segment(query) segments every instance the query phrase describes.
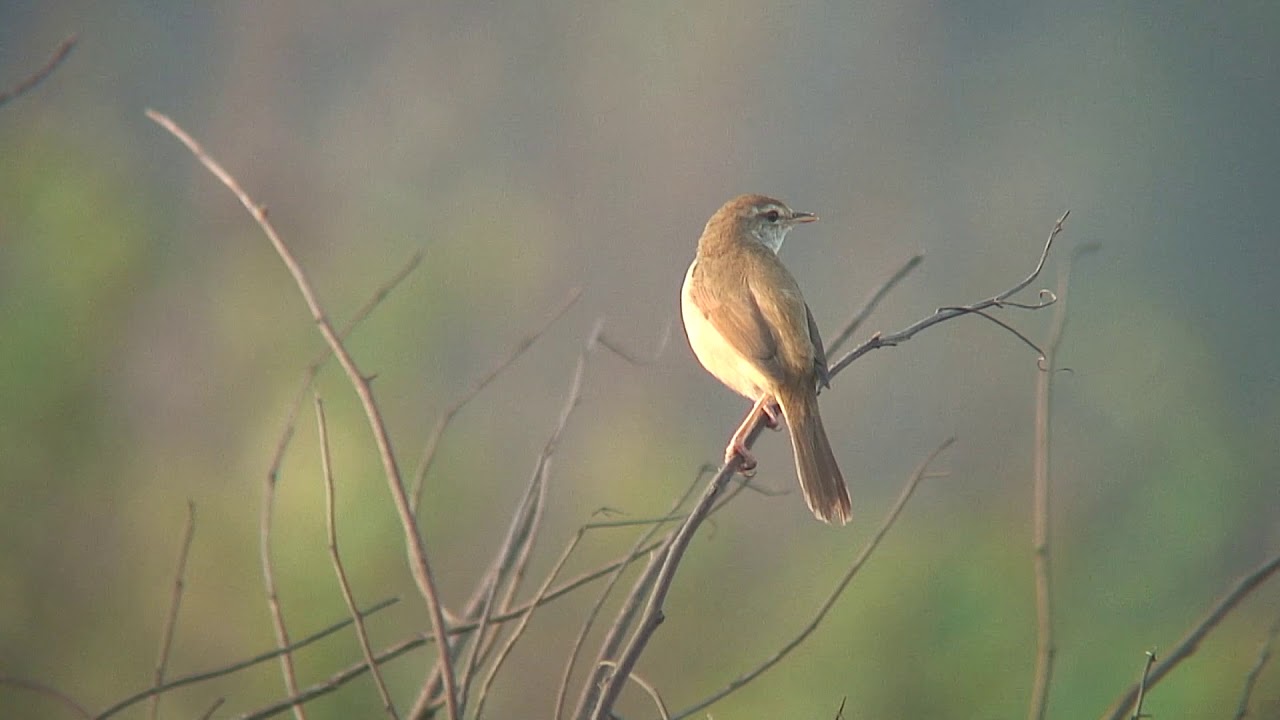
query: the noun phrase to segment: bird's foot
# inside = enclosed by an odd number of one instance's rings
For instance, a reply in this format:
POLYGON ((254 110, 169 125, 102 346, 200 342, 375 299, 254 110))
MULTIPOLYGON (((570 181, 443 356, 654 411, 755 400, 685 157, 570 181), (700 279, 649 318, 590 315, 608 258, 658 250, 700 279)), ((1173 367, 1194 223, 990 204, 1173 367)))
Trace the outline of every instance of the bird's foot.
POLYGON ((744 445, 741 438, 735 437, 726 449, 725 456, 725 464, 732 462, 735 456, 740 457, 741 461, 738 469, 740 473, 747 477, 754 477, 757 466, 757 462, 754 457, 744 445))

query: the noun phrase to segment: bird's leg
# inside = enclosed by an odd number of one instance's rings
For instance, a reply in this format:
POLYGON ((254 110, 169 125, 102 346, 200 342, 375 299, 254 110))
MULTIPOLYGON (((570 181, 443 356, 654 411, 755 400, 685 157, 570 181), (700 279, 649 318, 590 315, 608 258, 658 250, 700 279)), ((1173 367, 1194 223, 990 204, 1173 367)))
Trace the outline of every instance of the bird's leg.
POLYGON ((780 417, 781 419, 781 410, 780 406, 772 396, 765 396, 762 400, 764 404, 756 403, 760 411, 763 415, 763 421, 768 428, 778 432, 781 428, 780 417))
POLYGON ((739 427, 734 433, 726 450, 724 462, 728 463, 736 453, 742 458, 741 471, 745 474, 750 474, 757 466, 756 461, 745 445, 746 436, 750 433, 758 414, 762 415, 766 425, 777 430, 779 406, 770 394, 764 394, 756 402, 739 427))

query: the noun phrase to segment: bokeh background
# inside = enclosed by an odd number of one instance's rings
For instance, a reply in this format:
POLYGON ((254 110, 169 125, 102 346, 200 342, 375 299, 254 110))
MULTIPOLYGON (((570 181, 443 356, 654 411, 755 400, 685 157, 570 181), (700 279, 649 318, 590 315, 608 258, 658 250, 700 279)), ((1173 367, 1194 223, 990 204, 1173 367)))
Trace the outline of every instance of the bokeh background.
MULTIPOLYGON (((891 331, 942 306, 987 298, 1024 276, 1061 211, 1074 211, 1040 287, 1050 287, 1074 245, 1103 244, 1076 266, 1053 411, 1054 563, 1059 654, 1050 717, 1095 717, 1139 674, 1146 650, 1168 648, 1233 579, 1280 549, 1280 302, 1275 204, 1280 192, 1280 4, 1204 3, 589 3, 29 2, 0 3, 0 87, 17 83, 72 31, 81 38, 69 61, 36 90, 0 109, 0 674, 48 682, 97 709, 149 684, 189 499, 198 519, 169 675, 217 667, 273 646, 256 547, 264 477, 304 368, 323 346, 288 275, 242 207, 142 112, 149 106, 174 116, 264 202, 339 322, 418 250, 423 264, 350 339, 354 355, 375 380, 403 465, 412 467, 437 416, 579 286, 583 297, 524 358, 456 418, 428 482, 422 515, 446 602, 459 604, 479 576, 562 404, 583 339, 601 317, 610 336, 640 355, 663 351, 647 366, 593 354, 582 400, 556 456, 546 528, 532 571, 539 578, 577 527, 606 505, 636 519, 663 513, 702 463, 715 459, 746 406, 697 368, 678 328, 677 290, 705 218, 738 192, 768 192, 823 218, 793 234, 783 253, 828 336, 900 264, 917 251, 926 258, 865 329, 891 331)), ((696 540, 640 672, 681 709, 754 665, 801 627, 872 530, 911 468, 949 434, 960 438, 941 464, 950 476, 929 482, 823 627, 784 664, 711 710, 716 717, 831 717, 847 695, 846 717, 1020 717, 1028 700, 1034 644, 1030 525, 1034 353, 989 323, 967 318, 858 361, 823 398, 824 415, 855 497, 856 523, 839 531, 812 521, 798 495, 784 435, 761 440, 759 482, 789 495, 744 494, 696 540)), ((319 380, 332 422, 342 543, 360 601, 405 598, 370 624, 383 645, 425 626, 371 440, 349 386, 332 367, 319 380)), ((282 604, 296 636, 346 615, 326 556, 315 425, 305 407, 280 477, 275 545, 282 604)), ((1280 586, 1253 595, 1147 702, 1153 717, 1223 717, 1232 712, 1265 630, 1280 613, 1280 586)), ((489 707, 492 717, 546 716, 569 643, 593 590, 540 612, 489 707)), ((166 695, 160 715, 191 718, 224 696, 223 717, 283 696, 275 664, 166 695)), ((353 636, 343 633, 297 656, 304 685, 359 659, 353 636)), ((377 715, 377 697, 366 678, 313 706, 311 718, 377 715)), ((0 685, 0 716, 67 717, 58 705, 22 689, 0 685)), ((419 650, 387 668, 398 701, 407 704, 431 654, 419 650)), ((629 545, 631 530, 595 534, 570 569, 585 569, 629 545)), ((1280 715, 1280 667, 1263 673, 1254 704, 1259 717, 1280 715)), ((1033 338, 1045 338, 1049 313, 1005 316, 1033 338)), ((634 687, 620 706, 630 717, 653 714, 634 687)))

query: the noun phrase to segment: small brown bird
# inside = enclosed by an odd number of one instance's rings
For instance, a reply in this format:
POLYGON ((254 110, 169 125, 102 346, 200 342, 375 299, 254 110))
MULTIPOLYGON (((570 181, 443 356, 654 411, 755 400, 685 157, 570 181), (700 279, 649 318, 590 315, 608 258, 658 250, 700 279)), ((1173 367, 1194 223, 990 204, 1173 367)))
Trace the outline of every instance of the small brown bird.
POLYGON ((708 220, 682 286, 682 317, 689 344, 703 367, 729 388, 755 402, 754 410, 739 428, 726 451, 726 462, 736 453, 742 456, 744 469, 750 470, 756 464, 743 443, 757 412, 764 412, 770 425, 776 427, 778 406, 789 428, 800 485, 809 508, 823 522, 845 524, 851 517, 851 499, 823 426, 817 400, 817 388, 828 383, 826 357, 817 327, 797 284, 776 255, 787 234, 795 225, 817 220, 814 214, 794 211, 782 202, 762 195, 744 195, 727 202, 708 220))

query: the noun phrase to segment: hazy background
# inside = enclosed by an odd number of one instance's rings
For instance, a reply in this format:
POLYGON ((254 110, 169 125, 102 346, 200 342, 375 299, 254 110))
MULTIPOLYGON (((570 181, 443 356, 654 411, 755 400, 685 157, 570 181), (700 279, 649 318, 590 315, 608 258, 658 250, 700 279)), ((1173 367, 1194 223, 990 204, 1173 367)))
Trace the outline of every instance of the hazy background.
MULTIPOLYGON (((1054 406, 1054 547, 1059 656, 1050 717, 1095 717, 1140 672, 1144 650, 1168 648, 1232 580, 1280 548, 1280 340, 1276 200, 1280 192, 1280 4, 952 3, 359 3, 8 2, 0 3, 0 88, 26 77, 72 31, 81 39, 70 59, 40 88, 0 109, 0 674, 47 681, 96 710, 149 684, 189 498, 197 504, 197 528, 169 675, 214 668, 273 646, 256 547, 263 479, 303 368, 323 346, 287 273, 239 204, 173 139, 142 115, 147 106, 174 116, 266 204, 336 320, 344 320, 416 250, 424 263, 350 340, 353 353, 375 382, 404 466, 412 469, 435 417, 579 286, 584 297, 527 356, 457 417, 429 481, 422 515, 446 602, 458 605, 476 580, 555 420, 583 340, 597 318, 627 347, 649 354, 672 322, 672 340, 655 364, 634 367, 605 352, 592 356, 583 399, 556 458, 548 523, 533 571, 539 578, 574 530, 604 505, 638 518, 663 513, 702 462, 716 459, 747 406, 699 369, 678 330, 678 288, 704 221, 726 199, 741 192, 770 192, 823 219, 794 233, 783 253, 828 336, 908 256, 922 250, 925 264, 896 290, 865 331, 897 329, 939 306, 987 298, 1026 275, 1057 215, 1074 211, 1041 288, 1076 244, 1103 243, 1077 266, 1054 406)), ((751 667, 799 629, 874 527, 911 468, 949 434, 960 441, 941 463, 951 476, 928 483, 821 630, 784 664, 710 711, 718 718, 830 717, 846 695, 846 718, 1021 717, 1029 693, 1034 644, 1029 512, 1035 353, 976 317, 953 322, 856 363, 823 398, 824 416, 855 499, 855 524, 839 531, 812 521, 798 494, 785 436, 762 438, 759 481, 787 496, 744 495, 696 539, 656 638, 638 668, 677 710, 751 667)), ((380 645, 425 626, 379 467, 352 391, 332 367, 318 385, 330 409, 344 551, 362 604, 397 594, 405 600, 370 623, 380 645)), ((283 606, 297 637, 346 615, 325 551, 314 421, 307 406, 280 477, 275 551, 283 606)), ((1264 587, 1148 699, 1155 718, 1229 716, 1267 626, 1280 614, 1280 587, 1264 587)), ((492 717, 544 717, 589 591, 539 614, 489 709, 492 717)), ((166 695, 161 716, 190 718, 224 695, 223 717, 284 696, 276 665, 166 695)), ((297 655, 307 685, 360 657, 349 632, 297 655)), ((312 718, 377 715, 377 696, 366 678, 312 707, 312 718)), ((56 716, 62 710, 28 691, 0 686, 0 716, 56 716)), ((431 654, 420 650, 387 668, 398 701, 406 706, 431 654)), ((598 535, 572 567, 578 571, 630 545, 631 530, 598 535)), ((1280 714, 1280 666, 1260 678, 1258 717, 1280 714)), ((1004 316, 1035 339, 1045 338, 1048 312, 1004 316)), ((619 710, 652 716, 650 702, 630 687, 619 710)))

